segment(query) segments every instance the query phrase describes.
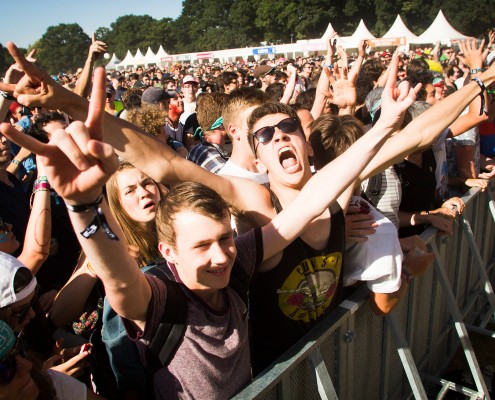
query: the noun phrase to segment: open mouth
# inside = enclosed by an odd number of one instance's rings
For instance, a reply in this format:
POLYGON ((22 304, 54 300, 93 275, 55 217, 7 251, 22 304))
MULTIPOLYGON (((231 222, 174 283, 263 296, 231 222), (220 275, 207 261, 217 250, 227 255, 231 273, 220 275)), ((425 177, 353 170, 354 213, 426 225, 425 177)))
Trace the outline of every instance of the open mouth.
POLYGON ((283 168, 286 169, 290 168, 298 164, 297 158, 295 154, 291 149, 290 147, 285 147, 279 150, 279 161, 283 168))
POLYGON ((153 202, 148 202, 150 203, 146 203, 143 208, 143 209, 147 210, 155 207, 155 203, 153 202))

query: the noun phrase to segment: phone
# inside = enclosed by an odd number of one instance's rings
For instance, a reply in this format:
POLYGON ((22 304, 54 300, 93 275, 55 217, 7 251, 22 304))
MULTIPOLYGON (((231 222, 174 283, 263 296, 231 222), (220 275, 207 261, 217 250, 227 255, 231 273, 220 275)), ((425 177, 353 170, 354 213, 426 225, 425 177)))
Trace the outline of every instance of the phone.
POLYGON ((78 354, 81 354, 85 352, 90 350, 92 348, 92 344, 88 343, 86 343, 81 346, 80 353, 78 354))

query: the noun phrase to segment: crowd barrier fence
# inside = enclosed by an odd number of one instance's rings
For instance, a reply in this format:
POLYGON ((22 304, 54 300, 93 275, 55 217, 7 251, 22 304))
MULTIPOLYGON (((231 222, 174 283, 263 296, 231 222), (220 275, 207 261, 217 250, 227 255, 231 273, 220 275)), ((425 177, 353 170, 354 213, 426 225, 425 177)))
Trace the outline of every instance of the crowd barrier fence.
POLYGON ((436 229, 430 227, 421 235, 435 255, 434 265, 424 275, 413 280, 405 297, 389 315, 383 318, 375 316, 367 304, 368 290, 364 284, 312 330, 233 398, 238 400, 251 399, 269 400, 330 399, 415 399, 443 398, 453 390, 473 399, 489 399, 488 388, 469 336, 471 332, 481 333, 495 338, 495 334, 486 328, 494 321, 495 297, 492 285, 494 278, 495 198, 492 187, 484 192, 472 188, 463 198, 467 206, 462 215, 457 217, 454 234, 446 238, 438 237, 436 229), (474 383, 469 387, 441 377, 452 360, 462 349, 474 383))

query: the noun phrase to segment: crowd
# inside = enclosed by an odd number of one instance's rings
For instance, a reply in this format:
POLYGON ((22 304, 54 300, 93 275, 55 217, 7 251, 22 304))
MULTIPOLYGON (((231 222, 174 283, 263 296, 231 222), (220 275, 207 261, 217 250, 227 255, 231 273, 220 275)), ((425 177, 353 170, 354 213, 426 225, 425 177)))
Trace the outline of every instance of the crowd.
POLYGON ((366 284, 370 292, 369 304, 378 317, 389 313, 407 292, 411 280, 423 274, 433 263, 433 255, 419 235, 430 225, 438 229, 439 235, 451 235, 456 216, 464 210, 461 195, 474 186, 484 190, 495 174, 495 95, 495 32, 489 32, 488 42, 472 40, 405 53, 369 50, 365 40, 352 57, 337 45, 335 33, 329 38, 326 55, 247 62, 138 67, 128 71, 105 71, 94 64, 108 50, 105 43, 93 40, 86 62, 76 73, 53 76, 36 66, 34 52, 25 57, 12 42, 6 45, 14 61, 0 85, 0 251, 0 399, 107 399, 230 398, 270 365, 360 285, 366 284))

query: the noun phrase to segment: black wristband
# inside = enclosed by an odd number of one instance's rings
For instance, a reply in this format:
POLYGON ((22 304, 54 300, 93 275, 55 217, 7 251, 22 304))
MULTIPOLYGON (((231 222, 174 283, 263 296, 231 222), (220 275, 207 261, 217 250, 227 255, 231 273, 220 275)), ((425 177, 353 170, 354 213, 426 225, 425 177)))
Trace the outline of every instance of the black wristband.
POLYGON ((81 213, 91 211, 95 214, 94 218, 91 222, 80 234, 87 239, 94 235, 101 227, 109 239, 117 241, 120 239, 116 236, 113 232, 108 224, 105 216, 102 210, 99 206, 103 200, 103 193, 98 197, 93 204, 74 205, 66 204, 67 209, 75 213, 81 213))
POLYGON ((13 96, 3 91, 0 91, 0 95, 6 99, 12 101, 16 101, 16 98, 13 96))
POLYGON ((485 102, 484 93, 486 89, 486 88, 482 80, 477 77, 475 77, 474 76, 473 81, 476 82, 481 89, 480 98, 481 98, 480 117, 484 112, 487 116, 487 111, 485 107, 485 102))
POLYGON ((93 203, 89 204, 71 205, 67 203, 65 203, 68 210, 72 212, 78 213, 87 212, 94 209, 95 208, 102 202, 103 198, 103 191, 93 203))

